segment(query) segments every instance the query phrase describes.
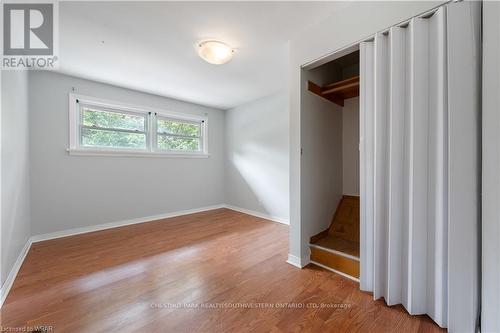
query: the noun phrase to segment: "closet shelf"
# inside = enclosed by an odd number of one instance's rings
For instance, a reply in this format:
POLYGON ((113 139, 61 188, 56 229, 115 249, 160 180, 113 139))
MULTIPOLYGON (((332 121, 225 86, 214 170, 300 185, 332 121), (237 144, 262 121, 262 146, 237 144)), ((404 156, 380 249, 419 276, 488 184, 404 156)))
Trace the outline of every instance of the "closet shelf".
POLYGON ((359 96, 359 75, 351 78, 340 81, 321 87, 311 81, 308 81, 308 90, 320 96, 341 106, 344 106, 344 100, 347 99, 359 96))

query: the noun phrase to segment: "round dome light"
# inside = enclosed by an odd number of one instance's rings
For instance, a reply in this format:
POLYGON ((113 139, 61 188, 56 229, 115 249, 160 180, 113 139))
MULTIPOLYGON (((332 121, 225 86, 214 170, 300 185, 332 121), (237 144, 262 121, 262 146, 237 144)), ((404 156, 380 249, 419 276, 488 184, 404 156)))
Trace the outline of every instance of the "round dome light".
POLYGON ((218 65, 226 63, 231 60, 235 51, 230 47, 226 44, 220 41, 210 40, 211 41, 206 41, 199 43, 198 48, 198 53, 200 57, 209 63, 218 65))

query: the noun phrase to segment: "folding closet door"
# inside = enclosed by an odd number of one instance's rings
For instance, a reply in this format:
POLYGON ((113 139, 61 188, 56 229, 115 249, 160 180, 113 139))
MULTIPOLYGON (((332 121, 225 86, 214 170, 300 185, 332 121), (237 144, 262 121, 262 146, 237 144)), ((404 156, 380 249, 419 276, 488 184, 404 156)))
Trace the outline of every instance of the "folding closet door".
POLYGON ((448 327, 451 332, 473 331, 478 324, 479 290, 479 246, 478 242, 480 219, 480 161, 481 151, 480 147, 481 79, 481 2, 466 2, 449 4, 447 19, 447 41, 448 63, 447 73, 448 91, 447 106, 449 111, 448 118, 449 133, 448 142, 448 187, 449 191, 448 230, 448 327))
POLYGON ((483 29, 482 97, 482 205, 482 215, 481 228, 482 233, 481 244, 482 248, 481 279, 481 329, 485 332, 500 332, 500 225, 500 172, 500 124, 500 64, 499 60, 500 50, 500 2, 487 1, 483 3, 483 29))
POLYGON ((374 101, 374 92, 371 88, 373 84, 374 74, 374 70, 373 43, 361 43, 360 46, 360 140, 360 264, 360 290, 373 291, 373 220, 374 212, 373 208, 374 200, 373 198, 374 160, 373 152, 374 148, 374 115, 373 111, 374 101))
POLYGON ((375 35, 372 40, 361 43, 361 86, 360 90, 362 187, 361 256, 361 289, 372 291, 375 299, 384 297, 388 305, 401 304, 412 314, 427 314, 439 325, 457 331, 473 331, 477 321, 478 264, 477 259, 479 172, 478 142, 479 86, 479 3, 461 2, 445 5, 432 12, 375 35))

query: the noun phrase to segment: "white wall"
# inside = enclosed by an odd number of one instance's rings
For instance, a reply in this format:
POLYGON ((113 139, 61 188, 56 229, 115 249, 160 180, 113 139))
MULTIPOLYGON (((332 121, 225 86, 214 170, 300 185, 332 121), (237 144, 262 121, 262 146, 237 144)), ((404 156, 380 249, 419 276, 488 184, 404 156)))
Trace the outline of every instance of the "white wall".
POLYGON ((500 155, 500 115, 499 111, 500 105, 500 66, 498 61, 500 53, 500 2, 486 1, 483 4, 483 85, 482 124, 483 128, 482 151, 483 160, 482 167, 482 280, 481 323, 483 332, 500 332, 500 327, 500 206, 500 155))
POLYGON ((32 230, 34 235, 88 226, 220 204, 224 202, 224 111, 183 102, 54 73, 39 71, 32 71, 29 78, 30 96, 31 164, 31 188, 32 230), (68 95, 73 89, 80 94, 137 105, 193 114, 207 114, 209 119, 209 159, 172 158, 152 158, 69 156, 66 150, 69 144, 68 131, 68 95))
POLYGON ((1 229, 1 284, 3 284, 31 234, 30 227, 29 166, 29 141, 28 118, 28 75, 26 71, 2 71, 1 85, 2 89, 1 118, 1 229))
POLYGON ((360 180, 359 137, 359 97, 344 100, 344 106, 342 110, 342 157, 343 191, 343 195, 354 195, 359 196, 360 180))
MULTIPOLYGON (((372 35, 376 32, 430 9, 445 1, 407 1, 403 2, 351 2, 325 20, 321 21, 305 30, 294 38, 290 43, 290 65, 289 69, 290 91, 290 248, 289 252, 292 257, 303 258, 309 257, 309 251, 307 245, 308 240, 301 235, 301 220, 305 215, 301 213, 301 185, 300 181, 301 167, 301 83, 301 66, 372 35)), ((302 103, 302 112, 308 112, 302 103)))
POLYGON ((286 93, 278 93, 226 111, 226 165, 225 198, 226 204, 260 213, 288 223, 289 215, 289 146, 288 97, 286 93))
MULTIPOLYGON (((303 199, 301 203, 301 211, 302 215, 301 234, 303 246, 308 247, 310 237, 328 228, 342 195, 342 107, 335 104, 304 89, 303 88, 301 99, 302 106, 304 111, 301 115, 301 142, 302 148, 301 181, 301 195, 303 199)), ((312 71, 303 70, 302 83, 305 88, 309 79, 320 86, 339 80, 340 74, 321 69, 312 71)), ((306 256, 299 260, 307 262, 309 256, 307 252, 306 256)))

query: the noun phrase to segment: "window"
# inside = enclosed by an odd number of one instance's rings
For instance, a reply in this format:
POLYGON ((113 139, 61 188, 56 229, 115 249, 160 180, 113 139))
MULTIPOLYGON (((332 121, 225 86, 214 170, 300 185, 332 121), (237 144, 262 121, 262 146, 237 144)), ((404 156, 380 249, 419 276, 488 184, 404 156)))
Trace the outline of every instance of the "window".
POLYGON ((168 118, 160 116, 156 116, 157 144, 156 146, 158 150, 177 151, 189 151, 193 152, 200 151, 203 145, 202 138, 202 126, 205 121, 198 122, 194 121, 180 120, 173 118, 168 118))
POLYGON ((105 110, 82 105, 80 109, 81 115, 81 124, 80 128, 81 134, 80 146, 87 147, 126 148, 147 149, 147 134, 146 130, 147 116, 138 114, 131 114, 123 112, 105 110))
POLYGON ((206 135, 207 131, 207 117, 179 114, 146 108, 134 107, 87 97, 70 94, 70 154, 81 155, 120 155, 204 157, 208 156, 206 135))

